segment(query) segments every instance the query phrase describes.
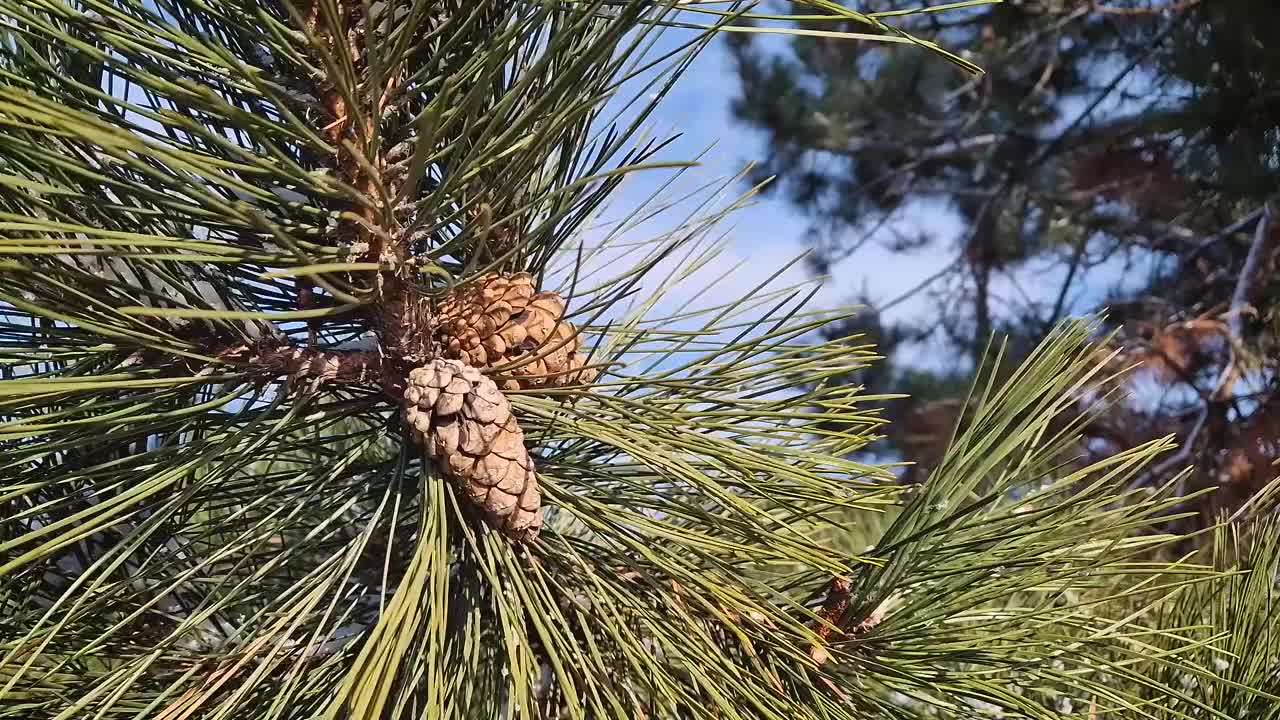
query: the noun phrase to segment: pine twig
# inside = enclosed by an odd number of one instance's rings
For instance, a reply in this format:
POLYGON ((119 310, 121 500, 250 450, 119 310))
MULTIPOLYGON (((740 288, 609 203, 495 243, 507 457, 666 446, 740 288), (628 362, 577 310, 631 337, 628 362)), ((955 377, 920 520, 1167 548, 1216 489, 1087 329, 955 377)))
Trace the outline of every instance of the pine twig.
POLYGON ((316 380, 326 383, 355 384, 372 384, 381 382, 382 372, 381 358, 377 352, 361 351, 353 352, 317 350, 292 346, 288 346, 260 353, 250 358, 250 364, 286 375, 292 380, 316 380))
POLYGON ((218 359, 248 366, 254 372, 280 378, 287 378, 290 383, 312 381, 327 385, 353 385, 382 386, 392 397, 397 397, 391 379, 386 376, 381 355, 376 351, 355 351, 321 350, 283 344, 254 347, 241 345, 221 349, 213 353, 218 359))
POLYGON ((1268 202, 1263 206, 1259 220, 1255 229, 1255 236, 1233 293, 1229 310, 1229 325, 1233 339, 1239 341, 1243 334, 1243 321, 1240 316, 1248 309, 1248 297, 1252 289, 1253 281, 1259 270, 1270 238, 1273 216, 1272 205, 1268 202))
POLYGON ((1158 464, 1135 483, 1130 489, 1142 486, 1152 479, 1160 477, 1192 457, 1195 445, 1206 426, 1213 404, 1224 401, 1238 374, 1238 348, 1242 348, 1244 327, 1242 316, 1248 309, 1248 297, 1270 240, 1273 215, 1270 201, 1261 209, 1255 229, 1254 238, 1244 265, 1235 285, 1228 311, 1228 343, 1231 350, 1231 355, 1218 377, 1213 391, 1205 400, 1195 423, 1177 453, 1158 464))
POLYGON ((1181 264, 1185 265, 1195 260, 1208 249, 1215 244, 1238 233, 1243 232, 1255 227, 1265 214, 1266 209, 1264 205, 1210 236, 1203 239, 1188 251, 1180 261, 1181 264))
POLYGON ((1195 7, 1200 4, 1200 0, 1184 0, 1157 6, 1141 8, 1123 8, 1099 4, 1096 0, 1091 0, 1090 5, 1091 10, 1101 14, 1134 17, 1161 14, 1166 12, 1173 13, 1179 13, 1195 7))
MULTIPOLYGON (((398 81, 394 73, 380 93, 365 106, 357 94, 342 91, 351 81, 331 63, 322 63, 330 75, 317 80, 316 92, 331 121, 321 130, 332 151, 331 164, 336 175, 365 198, 340 222, 337 231, 340 244, 360 249, 363 259, 385 266, 375 277, 380 306, 373 319, 389 374, 407 375, 409 369, 426 361, 425 339, 430 335, 424 329, 429 322, 413 284, 407 280, 406 269, 411 263, 406 240, 395 211, 387 206, 394 204, 399 193, 377 134, 379 129, 372 120, 386 104, 398 81)), ((366 41, 359 29, 364 18, 365 6, 358 0, 341 0, 332 5, 338 16, 329 18, 320 0, 311 0, 301 21, 320 47, 313 48, 317 54, 350 55, 356 77, 365 73, 366 41)))

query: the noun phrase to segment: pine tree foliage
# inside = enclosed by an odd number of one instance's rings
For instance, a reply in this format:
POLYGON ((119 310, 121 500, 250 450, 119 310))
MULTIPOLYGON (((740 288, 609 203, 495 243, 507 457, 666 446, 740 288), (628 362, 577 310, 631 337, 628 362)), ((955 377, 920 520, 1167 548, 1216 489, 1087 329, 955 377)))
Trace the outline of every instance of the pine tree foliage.
MULTIPOLYGON (((1229 574, 1218 582, 1193 584, 1160 609, 1155 621, 1163 627, 1183 627, 1199 644, 1182 667, 1152 666, 1143 673, 1157 681, 1184 688, 1227 717, 1268 719, 1280 717, 1280 672, 1276 666, 1280 647, 1280 622, 1277 615, 1276 579, 1280 570, 1280 539, 1273 516, 1245 529, 1229 523, 1215 527, 1205 553, 1216 570, 1229 574)), ((1196 712, 1192 703, 1174 704, 1157 717, 1175 717, 1196 712)), ((1142 691, 1149 697, 1155 694, 1150 690, 1142 691)))
MULTIPOLYGON (((1182 439, 1185 455, 1152 476, 1159 483, 1192 463, 1191 487, 1225 486, 1219 498, 1245 499, 1275 476, 1277 416, 1276 364, 1280 235, 1274 221, 1280 98, 1280 5, 1266 0, 1103 0, 1075 3, 1028 0, 905 17, 902 22, 972 59, 988 72, 978 80, 895 46, 843 43, 817 35, 797 35, 785 50, 738 34, 730 38, 742 86, 733 108, 739 119, 769 137, 756 178, 778 176, 772 187, 815 220, 808 235, 817 272, 842 275, 844 260, 872 242, 899 254, 931 254, 938 271, 899 297, 865 298, 868 304, 895 317, 832 330, 836 334, 868 331, 886 343, 889 365, 859 379, 879 391, 914 391, 916 403, 895 412, 927 429, 957 398, 955 377, 968 378, 992 330, 1012 336, 1017 357, 1026 354, 1062 316, 1105 307, 1129 360, 1146 362, 1144 403, 1121 408, 1089 431, 1103 454, 1174 432, 1182 439), (954 350, 957 361, 921 374, 891 343, 923 337, 954 350), (955 233, 916 231, 941 215, 958 221, 955 233), (907 297, 925 307, 902 315, 907 297)), ((930 460, 941 448, 941 436, 923 453, 902 422, 891 438, 908 459, 930 460)), ((908 0, 867 0, 863 11, 887 13, 915 6, 908 0)))
MULTIPOLYGON (((929 484, 910 492, 849 457, 872 440, 882 421, 855 387, 829 381, 873 362, 872 350, 813 340, 815 332, 847 315, 805 310, 806 289, 767 284, 727 304, 661 310, 660 300, 715 260, 715 211, 650 241, 627 237, 629 219, 592 236, 587 223, 626 173, 646 166, 661 145, 638 140, 651 103, 614 125, 601 112, 643 65, 643 48, 663 27, 720 26, 745 7, 620 2, 251 2, 236 0, 0 0, 0 249, 0 359, 0 718, 786 718, 919 717, 921 705, 952 718, 991 706, 1020 717, 1058 717, 1057 694, 1096 695, 1127 718, 1206 703, 1134 670, 1141 662, 1176 668, 1196 645, 1174 630, 1134 623, 1129 610, 1216 575, 1157 559, 1178 538, 1162 531, 1184 500, 1128 486, 1166 441, 1063 469, 1081 423, 1054 421, 1084 396, 1106 400, 1090 323, 1064 323, 1012 376, 976 385, 972 412, 929 484), (418 444, 405 401, 425 367, 443 361, 437 303, 493 274, 521 272, 563 297, 594 377, 503 389, 541 489, 541 531, 506 534, 418 444), (849 551, 850 521, 874 531, 870 547, 849 551)), ((667 59, 657 98, 710 36, 701 32, 667 59)), ((447 393, 450 413, 481 413, 471 397, 487 379, 447 393)), ((926 45, 865 17, 861 34, 926 45)), ((823 1, 812 4, 829 17, 859 17, 823 1)))

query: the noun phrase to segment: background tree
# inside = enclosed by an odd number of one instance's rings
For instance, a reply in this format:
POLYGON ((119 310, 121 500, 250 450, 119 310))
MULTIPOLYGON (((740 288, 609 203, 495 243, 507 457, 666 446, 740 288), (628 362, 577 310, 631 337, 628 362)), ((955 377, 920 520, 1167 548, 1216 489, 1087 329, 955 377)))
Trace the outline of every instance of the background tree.
MULTIPOLYGON (((1280 90, 1280 6, 1260 0, 1110 0, 1095 2, 1012 2, 904 17, 903 26, 932 36, 984 67, 986 76, 970 77, 897 46, 840 42, 823 36, 796 36, 783 52, 739 34, 730 38, 742 86, 733 108, 740 121, 766 132, 770 143, 754 179, 778 176, 771 188, 814 217, 809 237, 815 271, 842 275, 840 263, 868 241, 885 242, 904 256, 926 251, 949 257, 941 271, 910 294, 928 297, 924 316, 892 322, 863 318, 835 335, 865 331, 889 349, 890 368, 857 379, 875 389, 912 390, 914 401, 891 410, 902 421, 892 439, 907 458, 930 464, 959 410, 955 379, 970 375, 993 330, 1010 335, 1020 356, 1064 315, 1105 306, 1127 360, 1146 360, 1137 399, 1088 431, 1100 453, 1169 433, 1180 436, 1184 448, 1146 480, 1157 484, 1188 463, 1197 467, 1188 487, 1228 486, 1218 497, 1245 497, 1273 477, 1279 412, 1276 378, 1279 231, 1267 207, 1277 193, 1280 90), (949 366, 908 367, 914 344, 893 351, 897 340, 939 342, 961 360, 949 366), (938 212, 956 216, 960 229, 954 237, 919 236, 911 218, 938 212)), ((887 16, 913 3, 871 0, 862 9, 887 16)), ((905 298, 865 298, 879 312, 889 311, 905 298)))
MULTIPOLYGON (((1213 700, 1135 672, 1155 666, 1229 683, 1239 702, 1269 697, 1264 674, 1199 668, 1185 626, 1148 626, 1136 608, 1165 607, 1189 584, 1232 580, 1215 568, 1161 560, 1179 538, 1158 530, 1185 498, 1129 489, 1148 461, 1170 445, 1159 440, 1071 467, 1060 462, 1085 423, 1068 411, 1086 397, 1102 408, 1109 390, 1088 322, 1063 322, 1006 374, 976 383, 967 421, 923 488, 898 487, 886 470, 851 461, 881 422, 850 386, 822 381, 858 372, 872 356, 811 335, 845 315, 805 310, 803 288, 765 287, 719 307, 657 310, 664 293, 715 259, 706 239, 718 216, 695 218, 651 242, 626 236, 630 222, 582 230, 624 173, 643 167, 657 146, 636 144, 640 119, 610 125, 600 117, 659 27, 735 19, 652 3, 105 1, 0 0, 0 249, 0 358, 0 718, 780 718, 1062 716, 1071 697, 1133 718, 1193 708, 1224 719, 1213 700)), ((700 33, 668 59, 660 90, 708 38, 700 33)), ((1253 625, 1229 634, 1245 652, 1266 641, 1253 625)), ((866 33, 893 32, 863 18, 866 33)))

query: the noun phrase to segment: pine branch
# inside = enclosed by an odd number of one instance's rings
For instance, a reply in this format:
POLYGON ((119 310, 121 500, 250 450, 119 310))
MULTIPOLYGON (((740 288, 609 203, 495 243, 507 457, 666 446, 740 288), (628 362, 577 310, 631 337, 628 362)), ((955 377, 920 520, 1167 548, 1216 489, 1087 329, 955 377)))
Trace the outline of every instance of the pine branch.
POLYGON ((340 0, 330 5, 320 0, 313 0, 306 6, 302 21, 328 74, 318 80, 317 93, 330 121, 321 130, 331 146, 332 168, 339 179, 360 194, 355 213, 345 213, 337 228, 336 242, 344 247, 363 249, 363 261, 378 263, 385 269, 377 273, 375 287, 381 309, 374 314, 386 361, 403 377, 428 358, 426 339, 430 336, 425 307, 405 275, 411 257, 395 210, 400 189, 387 173, 388 165, 384 152, 386 139, 380 136, 376 119, 382 115, 404 72, 402 57, 388 70, 385 87, 372 88, 369 61, 373 50, 367 47, 365 8, 359 0, 340 0))
POLYGON ((320 350, 287 345, 260 344, 254 347, 239 345, 214 351, 213 355, 219 359, 245 365, 255 374, 265 374, 286 379, 292 384, 303 384, 307 381, 314 381, 322 385, 350 385, 383 386, 392 399, 397 399, 396 387, 403 391, 402 382, 386 374, 381 354, 376 351, 354 351, 320 350))
MULTIPOLYGON (((873 349, 813 339, 849 313, 806 311, 813 287, 769 281, 708 308, 678 298, 706 291, 720 272, 715 224, 746 197, 650 240, 634 237, 653 207, 638 208, 602 238, 589 222, 626 173, 656 165, 643 134, 652 88, 638 92, 638 117, 610 126, 600 113, 643 68, 660 72, 658 97, 711 36, 699 35, 652 67, 638 59, 659 28, 680 27, 689 5, 651 2, 480 3, 254 2, 243 0, 102 0, 89 15, 77 4, 0 0, 6 42, 0 44, 0 221, 13 236, 4 266, 0 435, 6 452, 0 490, 0 694, 0 717, 201 716, 255 719, 536 716, 754 718, 902 717, 891 693, 984 700, 1039 717, 1019 687, 1095 687, 1094 670, 1122 672, 1148 630, 1067 595, 1110 573, 1150 581, 1168 566, 1129 562, 1170 540, 1128 537, 1170 506, 1162 497, 1117 498, 1117 488, 1161 446, 1150 445, 1069 473, 1057 465, 1075 430, 1050 424, 1092 374, 1088 326, 1068 325, 1012 381, 977 398, 974 421, 917 497, 894 484, 891 471, 856 461, 884 421, 838 379, 866 368, 873 349), (519 350, 534 331, 556 338, 533 362, 556 365, 586 332, 610 377, 593 385, 520 374, 499 325, 519 350), (542 534, 515 545, 492 517, 532 487, 548 509, 542 534), (282 393, 276 380, 383 392, 282 393), (336 351, 370 326, 378 336, 375 350, 336 351), (562 294, 572 296, 582 327, 565 324, 562 294), (433 345, 433 319, 450 320, 453 336, 433 345), (1075 663, 1061 674, 1041 661, 1053 652, 1075 663), (511 370, 501 390, 479 368, 511 370), (849 517, 865 536, 852 553, 849 517), (1078 652, 1083 632, 1099 659, 1078 652)), ((819 2, 825 18, 890 33, 882 21, 819 2)))
POLYGON ((1088 10, 1106 15, 1132 17, 1150 15, 1156 15, 1165 13, 1176 14, 1193 8, 1200 4, 1200 0, 1179 0, 1172 2, 1144 7, 1118 7, 1099 3, 1098 0, 1089 0, 1088 10))
POLYGON ((1178 452, 1160 462, 1134 484, 1135 488, 1157 481, 1195 457, 1197 445, 1214 409, 1230 398, 1233 386, 1240 373, 1239 363, 1244 345, 1244 316, 1249 310, 1248 300, 1262 260, 1273 235, 1271 227, 1272 217, 1271 205, 1267 203, 1263 206, 1257 219, 1253 238, 1244 266, 1235 283, 1230 307, 1227 312, 1227 340, 1229 355, 1216 379, 1212 390, 1201 395, 1202 406, 1193 425, 1181 442, 1178 452))
POLYGON ((1197 258, 1214 245, 1224 240, 1228 239, 1241 232, 1246 232, 1256 227, 1266 211, 1266 207, 1259 207, 1217 232, 1201 240, 1179 259, 1180 264, 1184 266, 1190 266, 1197 258))
POLYGON ((1254 237, 1239 276, 1233 290, 1228 311, 1228 324, 1233 347, 1239 347, 1244 341, 1244 315, 1249 312, 1249 299, 1275 232, 1272 224, 1274 220, 1272 204, 1269 202, 1264 204, 1254 232, 1254 237))

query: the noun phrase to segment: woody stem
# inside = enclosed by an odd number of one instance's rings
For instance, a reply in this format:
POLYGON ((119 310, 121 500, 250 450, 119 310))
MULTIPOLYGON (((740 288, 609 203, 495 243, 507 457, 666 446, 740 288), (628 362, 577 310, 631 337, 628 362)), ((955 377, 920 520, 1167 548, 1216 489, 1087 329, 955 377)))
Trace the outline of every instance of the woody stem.
POLYGON ((368 51, 363 33, 351 31, 363 23, 364 6, 359 0, 338 0, 338 18, 330 18, 320 8, 318 0, 314 0, 305 17, 312 35, 320 41, 319 51, 348 52, 354 68, 353 78, 328 77, 321 81, 316 91, 328 119, 322 134, 332 147, 332 167, 337 177, 364 197, 339 222, 336 236, 350 247, 362 248, 365 261, 376 262, 382 267, 373 278, 378 299, 371 318, 382 350, 383 374, 406 377, 410 369, 425 362, 426 315, 412 283, 406 277, 409 264, 408 250, 404 243, 393 240, 401 235, 394 209, 396 193, 378 135, 380 129, 374 122, 388 89, 367 87, 358 79, 364 77, 368 51))

